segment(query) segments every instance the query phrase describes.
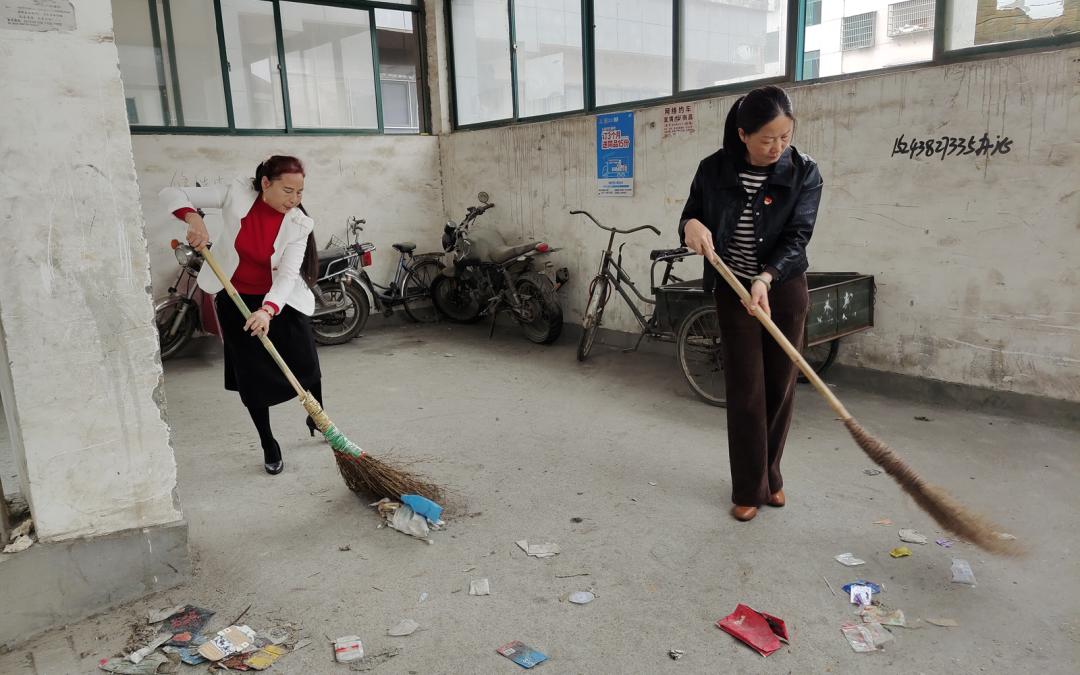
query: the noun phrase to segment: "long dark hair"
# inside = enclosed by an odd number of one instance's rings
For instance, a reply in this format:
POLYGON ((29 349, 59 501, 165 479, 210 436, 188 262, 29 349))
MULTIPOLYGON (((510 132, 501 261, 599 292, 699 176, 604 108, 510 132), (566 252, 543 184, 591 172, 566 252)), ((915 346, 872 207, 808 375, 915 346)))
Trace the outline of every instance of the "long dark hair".
POLYGON ((723 147, 726 153, 731 153, 740 161, 747 155, 747 147, 738 134, 740 128, 747 134, 755 133, 781 115, 785 116, 795 122, 790 99, 784 90, 776 86, 770 85, 754 89, 744 96, 739 98, 731 108, 726 118, 723 139, 723 147))
MULTIPOLYGON (((276 180, 282 175, 288 173, 298 173, 306 176, 303 164, 298 158, 291 156, 273 155, 258 165, 252 183, 255 191, 262 193, 262 178, 266 178, 270 181, 276 180)), ((318 279, 318 250, 313 232, 308 235, 303 263, 300 268, 301 275, 309 286, 318 279)), ((301 203, 297 206, 304 215, 309 215, 301 203)))

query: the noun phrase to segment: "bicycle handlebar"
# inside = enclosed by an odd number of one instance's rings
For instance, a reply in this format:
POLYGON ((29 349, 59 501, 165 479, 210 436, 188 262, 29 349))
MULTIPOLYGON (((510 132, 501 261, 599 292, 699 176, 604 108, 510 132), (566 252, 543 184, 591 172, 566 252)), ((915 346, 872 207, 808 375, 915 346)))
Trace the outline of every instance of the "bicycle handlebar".
POLYGON ((622 234, 629 234, 648 229, 654 232, 658 237, 662 234, 656 227, 649 225, 645 225, 626 230, 622 230, 604 226, 592 216, 589 212, 582 210, 571 210, 569 214, 576 215, 584 215, 594 222, 594 224, 601 229, 615 233, 622 234))

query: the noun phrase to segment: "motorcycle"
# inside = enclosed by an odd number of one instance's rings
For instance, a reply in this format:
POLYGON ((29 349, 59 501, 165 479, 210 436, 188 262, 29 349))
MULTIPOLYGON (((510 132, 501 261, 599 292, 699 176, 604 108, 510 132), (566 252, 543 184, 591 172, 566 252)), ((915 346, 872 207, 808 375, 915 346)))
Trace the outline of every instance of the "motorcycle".
POLYGON ((508 247, 494 231, 476 232, 471 229, 477 218, 495 206, 484 191, 477 195, 481 206, 470 206, 461 224, 449 221, 445 224, 442 239, 443 250, 453 253, 453 264, 447 266, 432 284, 432 298, 437 311, 452 320, 463 323, 472 323, 486 316, 492 317, 489 335, 493 333, 498 312, 507 311, 521 328, 526 338, 537 344, 551 344, 561 333, 563 322, 557 291, 569 278, 569 270, 564 267, 552 272, 555 263, 548 261, 540 271, 534 269, 534 258, 557 250, 541 240, 508 247))
POLYGON ((155 320, 158 332, 161 356, 163 361, 175 356, 187 345, 197 330, 216 335, 220 334, 212 298, 199 288, 196 280, 204 259, 190 246, 175 239, 170 243, 177 261, 181 268, 177 281, 168 289, 168 296, 155 302, 155 320))

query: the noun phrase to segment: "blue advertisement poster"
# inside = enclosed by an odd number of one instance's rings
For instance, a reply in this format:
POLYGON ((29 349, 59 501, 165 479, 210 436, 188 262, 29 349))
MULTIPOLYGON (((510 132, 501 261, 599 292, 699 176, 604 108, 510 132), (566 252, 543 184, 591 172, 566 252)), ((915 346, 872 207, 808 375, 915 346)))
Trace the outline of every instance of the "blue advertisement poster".
POLYGON ((634 112, 621 112, 601 115, 596 117, 597 141, 597 163, 598 195, 603 196, 633 196, 634 184, 634 112))

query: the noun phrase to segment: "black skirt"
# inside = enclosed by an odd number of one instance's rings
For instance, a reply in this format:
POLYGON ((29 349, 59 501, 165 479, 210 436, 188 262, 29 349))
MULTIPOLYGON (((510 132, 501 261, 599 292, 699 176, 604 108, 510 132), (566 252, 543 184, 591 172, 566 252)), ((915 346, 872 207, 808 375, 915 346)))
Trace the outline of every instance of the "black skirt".
MULTIPOLYGON (((223 291, 216 295, 215 302, 224 348, 224 383, 227 390, 238 392, 246 407, 268 407, 296 398, 297 394, 258 338, 243 330, 245 320, 231 298, 223 291)), ((302 386, 308 391, 321 381, 321 372, 309 317, 286 305, 270 322, 268 337, 302 386)), ((263 295, 239 294, 251 312, 263 305, 263 295)))

